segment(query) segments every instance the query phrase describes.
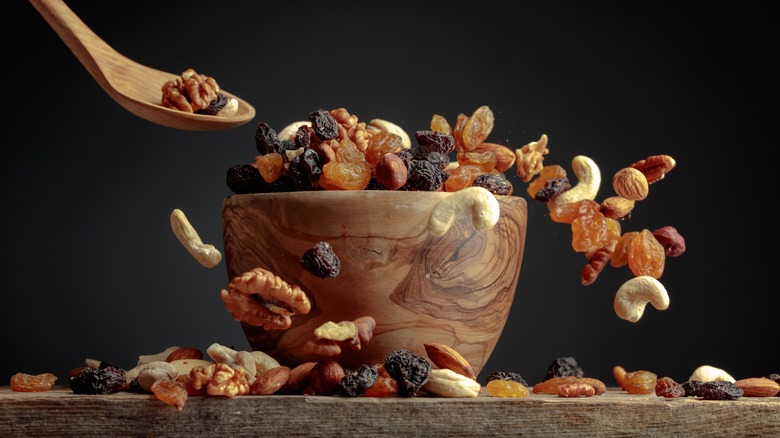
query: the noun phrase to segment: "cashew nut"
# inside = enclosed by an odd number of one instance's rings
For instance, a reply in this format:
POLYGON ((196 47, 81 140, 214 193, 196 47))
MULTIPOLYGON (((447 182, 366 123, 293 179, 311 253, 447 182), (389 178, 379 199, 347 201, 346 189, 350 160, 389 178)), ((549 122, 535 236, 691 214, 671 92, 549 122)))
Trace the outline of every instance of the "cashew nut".
POLYGON ((500 214, 500 206, 494 195, 484 187, 472 186, 457 191, 438 201, 434 206, 429 218, 428 229, 431 234, 438 237, 443 236, 449 229, 455 221, 470 215, 474 226, 479 231, 485 231, 493 228, 498 221, 500 214))
POLYGON ((702 365, 694 370, 694 371, 688 380, 693 381, 709 382, 710 381, 724 381, 735 382, 736 380, 727 372, 725 370, 708 365, 702 365))
POLYGON ((249 351, 237 351, 217 343, 214 343, 208 347, 206 352, 216 363, 228 365, 233 368, 241 368, 245 371, 247 380, 251 383, 255 379, 257 372, 255 357, 249 351))
POLYGON ((358 332, 355 322, 349 321, 344 321, 337 323, 332 321, 327 321, 314 330, 314 335, 319 339, 327 339, 337 341, 351 340, 357 336, 358 332))
POLYGON ((279 140, 293 140, 295 137, 299 127, 302 126, 307 126, 311 127, 312 123, 309 121, 297 121, 288 125, 284 128, 276 135, 279 140))
POLYGON ((554 197, 550 202, 553 203, 553 207, 559 205, 577 202, 585 199, 594 200, 600 187, 601 181, 601 176, 599 167, 593 160, 586 156, 578 155, 573 158, 571 163, 572 169, 578 181, 576 185, 554 197))
POLYGON ((374 118, 366 127, 366 130, 370 132, 385 131, 400 136, 402 140, 402 145, 405 150, 411 148, 411 140, 408 134, 399 126, 391 122, 381 119, 374 118))
POLYGON ((203 243, 201 239, 184 214, 182 210, 178 209, 174 209, 170 217, 171 226, 177 238, 197 261, 203 266, 208 268, 212 268, 218 265, 222 258, 221 253, 212 245, 203 243))
POLYGON ((458 398, 470 398, 477 397, 481 391, 481 384, 475 380, 457 373, 449 369, 433 369, 427 381, 422 387, 424 391, 441 397, 458 398))
POLYGON ((164 361, 172 352, 177 350, 182 347, 176 346, 171 346, 159 353, 148 355, 142 355, 138 356, 138 361, 136 366, 140 366, 154 361, 164 361))
POLYGON ((250 352, 253 357, 255 361, 256 370, 258 375, 263 372, 267 371, 267 370, 281 366, 279 362, 271 356, 264 352, 255 350, 250 352))
POLYGON ((614 302, 614 308, 617 315, 621 318, 630 322, 636 322, 642 317, 645 307, 648 302, 652 304, 657 310, 664 310, 668 308, 669 304, 669 297, 665 288, 659 281, 652 277, 648 276, 639 276, 626 281, 617 291, 614 302))
POLYGON ((151 392, 151 388, 154 382, 160 380, 174 380, 178 375, 178 370, 171 363, 163 361, 154 361, 144 365, 139 371, 135 379, 141 388, 148 392, 151 392))

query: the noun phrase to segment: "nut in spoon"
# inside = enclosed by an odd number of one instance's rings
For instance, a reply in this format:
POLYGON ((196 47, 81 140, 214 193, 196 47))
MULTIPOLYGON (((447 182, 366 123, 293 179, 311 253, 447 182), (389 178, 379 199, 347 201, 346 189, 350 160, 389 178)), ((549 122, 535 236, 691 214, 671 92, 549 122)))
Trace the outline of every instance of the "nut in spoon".
POLYGON ((238 109, 234 115, 230 116, 197 114, 168 108, 161 105, 162 85, 168 81, 176 79, 179 75, 154 69, 138 63, 120 54, 100 38, 61 0, 29 0, 103 89, 118 103, 127 110, 144 119, 170 128, 199 131, 212 131, 229 129, 245 124, 255 117, 255 109, 245 101, 223 90, 219 91, 227 97, 235 99, 238 103, 238 109))

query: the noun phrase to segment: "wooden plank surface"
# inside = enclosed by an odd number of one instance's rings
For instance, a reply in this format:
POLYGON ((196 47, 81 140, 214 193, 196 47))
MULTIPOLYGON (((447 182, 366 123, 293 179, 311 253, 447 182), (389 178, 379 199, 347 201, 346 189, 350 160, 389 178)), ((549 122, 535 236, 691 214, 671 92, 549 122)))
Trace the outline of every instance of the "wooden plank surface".
POLYGON ((43 393, 20 393, 0 386, 0 437, 43 436, 103 437, 110 436, 300 436, 304 437, 371 436, 447 437, 452 436, 754 436, 768 437, 780 436, 780 397, 760 398, 743 397, 734 401, 711 401, 692 398, 664 399, 651 395, 630 395, 617 388, 610 388, 606 394, 594 397, 570 399, 549 395, 530 394, 527 398, 496 398, 485 396, 468 399, 420 397, 408 398, 357 398, 310 396, 284 396, 190 397, 181 412, 148 395, 125 392, 108 395, 77 395, 61 385, 43 393))

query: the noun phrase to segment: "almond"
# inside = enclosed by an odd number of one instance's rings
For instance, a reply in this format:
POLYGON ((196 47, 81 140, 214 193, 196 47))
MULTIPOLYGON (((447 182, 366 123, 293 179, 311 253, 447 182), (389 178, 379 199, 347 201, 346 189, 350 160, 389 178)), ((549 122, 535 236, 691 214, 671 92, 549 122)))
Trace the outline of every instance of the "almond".
POLYGON ((770 379, 761 377, 763 378, 748 378, 736 380, 735 385, 743 390, 744 392, 743 396, 748 397, 773 397, 780 393, 780 384, 770 379))
POLYGON ((476 376, 469 362, 459 353, 454 349, 446 345, 438 343, 428 343, 423 345, 429 358, 439 369, 448 369, 471 379, 476 379, 476 376))
POLYGON ((287 381, 280 390, 281 393, 288 394, 300 394, 309 384, 311 371, 318 362, 305 362, 291 369, 291 373, 287 381))
POLYGON ((600 207, 600 211, 606 218, 619 219, 627 216, 631 212, 635 205, 635 201, 619 196, 612 196, 603 200, 600 207))
POLYGON ((309 384, 316 394, 321 395, 335 395, 337 389, 345 375, 344 369, 338 362, 331 360, 324 360, 316 363, 309 375, 309 384))
POLYGON ((475 148, 474 148, 472 152, 484 152, 488 151, 493 152, 497 160, 494 169, 500 172, 504 172, 512 167, 515 163, 517 157, 513 149, 503 145, 494 143, 483 142, 475 148))
POLYGON ((165 360, 165 362, 171 362, 175 360, 194 359, 198 360, 203 359, 203 355, 201 351, 195 348, 187 347, 183 347, 175 350, 170 353, 165 360))
POLYGON ((259 374, 251 386, 250 391, 251 395, 269 395, 273 394, 281 389, 283 385, 287 382, 291 374, 291 368, 284 366, 279 366, 267 370, 259 374))

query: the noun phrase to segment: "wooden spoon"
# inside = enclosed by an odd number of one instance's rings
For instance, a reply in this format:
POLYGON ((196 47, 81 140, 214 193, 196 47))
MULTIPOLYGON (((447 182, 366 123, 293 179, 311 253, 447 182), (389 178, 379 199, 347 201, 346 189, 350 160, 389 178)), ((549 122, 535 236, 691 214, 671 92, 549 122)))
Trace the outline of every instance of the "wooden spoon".
POLYGON ((161 88, 164 83, 181 75, 174 74, 154 69, 138 63, 120 54, 100 38, 61 0, 29 0, 60 37, 98 83, 113 99, 130 112, 146 120, 165 126, 178 129, 201 131, 223 130, 243 125, 254 118, 255 110, 249 103, 223 90, 219 90, 229 98, 235 98, 240 106, 234 116, 223 116, 196 114, 167 108, 161 105, 162 93, 161 88))

